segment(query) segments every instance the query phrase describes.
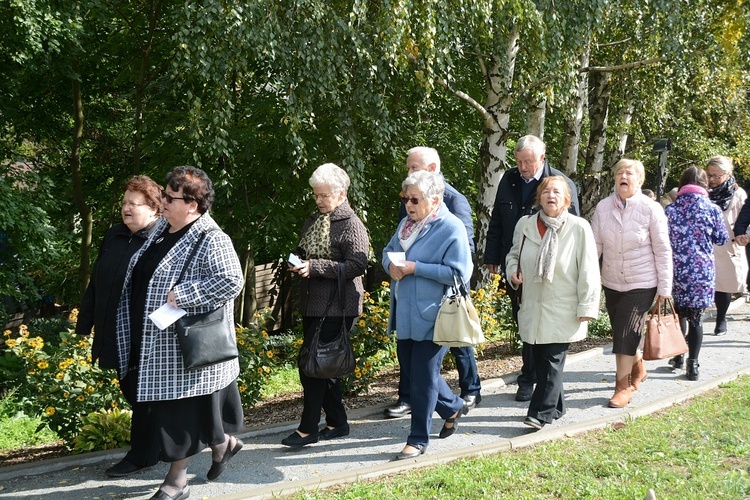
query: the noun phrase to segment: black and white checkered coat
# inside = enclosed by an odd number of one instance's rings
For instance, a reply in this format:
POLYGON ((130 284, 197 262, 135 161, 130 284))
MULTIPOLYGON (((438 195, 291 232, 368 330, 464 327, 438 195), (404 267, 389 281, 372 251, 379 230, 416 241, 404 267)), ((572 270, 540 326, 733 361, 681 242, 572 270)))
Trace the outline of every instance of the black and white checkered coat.
POLYGON ((229 237, 221 230, 207 212, 201 216, 160 262, 148 284, 145 312, 141 318, 131 318, 129 314, 133 267, 145 250, 153 244, 168 224, 166 220, 161 220, 147 241, 130 262, 117 313, 117 343, 119 355, 119 372, 121 379, 127 371, 130 348, 130 321, 143 321, 143 329, 137 401, 171 400, 209 394, 229 385, 239 375, 239 364, 236 359, 201 369, 185 371, 173 325, 161 331, 147 316, 166 302, 168 293, 174 287, 176 303, 190 314, 206 312, 224 304, 228 318, 233 318, 233 301, 241 292, 244 282, 239 260, 229 237), (186 259, 201 234, 204 230, 210 230, 198 249, 181 282, 175 286, 186 259))

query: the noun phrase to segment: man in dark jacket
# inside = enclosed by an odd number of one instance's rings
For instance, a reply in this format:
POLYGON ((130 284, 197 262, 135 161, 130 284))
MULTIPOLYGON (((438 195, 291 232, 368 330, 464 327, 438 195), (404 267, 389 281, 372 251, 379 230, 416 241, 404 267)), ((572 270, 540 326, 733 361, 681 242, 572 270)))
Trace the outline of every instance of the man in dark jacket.
MULTIPOLYGON (((527 135, 519 139, 514 150, 517 166, 506 171, 499 183, 491 219, 488 230, 484 260, 485 265, 491 274, 501 273, 505 278, 505 259, 512 246, 515 226, 522 216, 534 214, 539 208, 534 206, 536 199, 536 189, 543 178, 550 176, 563 176, 570 187, 572 204, 569 211, 575 215, 580 214, 576 185, 559 170, 551 168, 545 157, 546 147, 542 140, 532 135, 527 135)), ((522 353, 523 367, 517 380, 518 388, 516 395, 516 401, 530 401, 536 377, 530 345, 524 344, 522 353)), ((518 323, 518 308, 512 299, 514 320, 518 323)), ((515 292, 511 286, 505 286, 510 299, 514 298, 515 292)))
MULTIPOLYGON (((472 408, 481 402, 481 382, 479 377, 473 347, 454 347, 450 349, 456 361, 456 365, 459 376, 460 396, 466 403, 468 407, 472 408)), ((445 181, 445 189, 443 201, 450 212, 460 219, 466 228, 471 254, 475 253, 473 224, 470 206, 466 197, 445 181)), ((422 170, 440 172, 440 160, 438 152, 434 148, 416 147, 408 151, 406 164, 409 174, 422 170)), ((383 414, 388 418, 396 418, 408 415, 411 411, 409 387, 399 382, 399 400, 395 406, 387 408, 383 414)), ((402 202, 399 214, 399 222, 407 215, 405 206, 402 202)))

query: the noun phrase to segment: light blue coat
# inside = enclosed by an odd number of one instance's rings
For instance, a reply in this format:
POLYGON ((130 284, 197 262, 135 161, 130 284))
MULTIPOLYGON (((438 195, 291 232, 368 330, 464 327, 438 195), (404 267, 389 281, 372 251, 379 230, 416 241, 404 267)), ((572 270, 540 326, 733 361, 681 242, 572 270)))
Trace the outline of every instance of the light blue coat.
MULTIPOLYGON (((406 253, 406 260, 415 262, 415 272, 399 281, 391 280, 391 296, 389 326, 389 331, 396 330, 398 340, 432 341, 435 322, 441 301, 447 290, 449 285, 453 283, 452 269, 457 270, 465 283, 469 283, 473 268, 467 233, 463 223, 446 208, 443 203, 436 219, 424 227, 415 241, 406 253)), ((385 271, 389 272, 390 260, 387 252, 403 252, 398 236, 405 219, 400 222, 396 232, 383 251, 382 263, 385 271)))

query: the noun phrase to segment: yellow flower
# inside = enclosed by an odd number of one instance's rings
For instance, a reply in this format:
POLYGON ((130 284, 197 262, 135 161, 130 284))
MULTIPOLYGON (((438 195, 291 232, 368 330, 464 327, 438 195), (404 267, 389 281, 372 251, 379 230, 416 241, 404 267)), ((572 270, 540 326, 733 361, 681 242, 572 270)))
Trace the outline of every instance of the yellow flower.
POLYGON ((89 385, 87 387, 87 392, 92 393, 96 390, 95 389, 93 386, 89 385))
POLYGON ((365 323, 366 324, 364 320, 360 320, 358 323, 358 326, 361 328, 365 327, 365 323))
POLYGON ((49 417, 53 416, 54 415, 56 411, 54 407, 50 406, 45 409, 45 415, 49 417))
POLYGON ((258 367, 257 371, 258 371, 259 374, 263 374, 263 369, 262 367, 258 367))
POLYGON ((262 337, 264 338, 268 338, 269 336, 268 334, 265 330, 261 332, 262 337))
POLYGON ((23 337, 28 337, 29 335, 28 327, 24 324, 21 324, 19 327, 19 334, 23 337))
POLYGON ((382 287, 389 287, 389 283, 386 281, 382 281, 381 284, 382 287))
POLYGON ((66 399, 70 397, 70 393, 66 392, 63 393, 63 398, 66 399))
POLYGON ((77 398, 77 399, 79 402, 83 402, 85 399, 84 395, 79 395, 77 398))
POLYGON ((16 346, 16 340, 12 339, 7 339, 6 341, 6 345, 11 348, 16 346))
POLYGON ((12 335, 12 331, 10 329, 6 329, 4 332, 4 336, 7 337, 11 336, 12 335))
POLYGON ((239 339, 238 342, 239 345, 244 346, 246 343, 244 339, 239 339))
POLYGON ((117 401, 113 401, 110 403, 112 408, 118 408, 119 405, 117 401))
POLYGON ((273 351, 269 350, 266 353, 267 357, 269 358, 273 358, 273 351))
POLYGON ((247 387, 245 384, 241 384, 238 388, 239 392, 244 393, 246 391, 247 387))
POLYGON ((264 366, 263 369, 263 371, 267 373, 271 371, 271 370, 268 366, 264 366))
POLYGON ((47 361, 43 360, 37 363, 37 367, 42 370, 47 368, 49 367, 49 363, 47 361))
POLYGON ((58 372, 55 377, 58 380, 62 380, 64 377, 64 373, 62 372, 58 372))

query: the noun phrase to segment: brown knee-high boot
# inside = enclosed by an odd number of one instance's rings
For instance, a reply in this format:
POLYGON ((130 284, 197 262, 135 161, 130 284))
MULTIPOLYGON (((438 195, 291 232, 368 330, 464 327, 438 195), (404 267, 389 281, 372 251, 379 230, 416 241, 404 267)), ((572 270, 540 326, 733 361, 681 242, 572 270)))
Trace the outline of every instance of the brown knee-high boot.
POLYGON ((609 403, 609 407, 614 408, 621 408, 626 406, 632 399, 632 392, 630 384, 630 375, 627 375, 616 381, 615 392, 609 403))
POLYGON ((648 373, 645 368, 642 358, 634 364, 630 375, 631 379, 631 391, 637 391, 641 383, 647 379, 648 373))

